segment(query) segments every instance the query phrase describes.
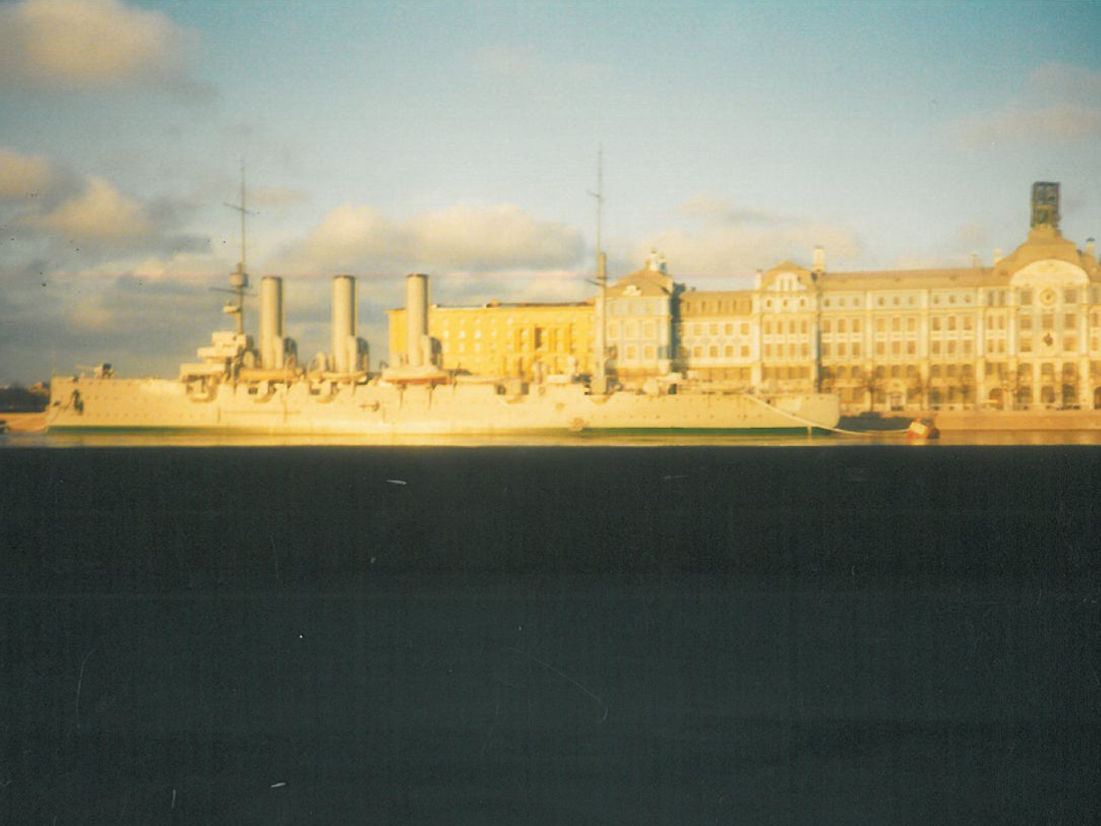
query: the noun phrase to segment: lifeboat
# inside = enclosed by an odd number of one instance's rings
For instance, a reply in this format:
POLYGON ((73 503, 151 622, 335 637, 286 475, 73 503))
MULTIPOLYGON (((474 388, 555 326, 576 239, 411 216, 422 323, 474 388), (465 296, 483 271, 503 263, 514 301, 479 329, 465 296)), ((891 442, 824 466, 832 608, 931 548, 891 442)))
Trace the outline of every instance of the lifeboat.
POLYGON ((911 440, 927 440, 939 438, 939 431, 932 419, 926 418, 917 418, 912 421, 906 431, 907 438, 911 440))

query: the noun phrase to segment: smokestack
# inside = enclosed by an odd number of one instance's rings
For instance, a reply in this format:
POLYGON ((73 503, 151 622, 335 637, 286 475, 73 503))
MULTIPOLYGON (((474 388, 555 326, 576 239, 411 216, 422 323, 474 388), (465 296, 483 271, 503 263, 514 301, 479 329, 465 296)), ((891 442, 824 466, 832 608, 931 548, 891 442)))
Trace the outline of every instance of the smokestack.
POLYGON ((356 288, 355 279, 351 276, 337 276, 333 278, 332 297, 331 343, 332 363, 332 370, 337 373, 349 373, 355 369, 356 327, 356 288))
POLYGON ((812 270, 817 273, 821 273, 825 271, 825 253, 822 246, 815 246, 813 250, 812 265, 812 270))
POLYGON ((260 306, 260 347, 261 367, 269 369, 276 369, 284 367, 284 347, 283 342, 284 328, 283 283, 280 277, 266 276, 261 279, 260 306))
POLYGON ((428 276, 423 274, 411 274, 407 276, 406 285, 407 340, 408 365, 412 367, 420 367, 426 364, 424 343, 428 332, 427 314, 428 310, 428 276))

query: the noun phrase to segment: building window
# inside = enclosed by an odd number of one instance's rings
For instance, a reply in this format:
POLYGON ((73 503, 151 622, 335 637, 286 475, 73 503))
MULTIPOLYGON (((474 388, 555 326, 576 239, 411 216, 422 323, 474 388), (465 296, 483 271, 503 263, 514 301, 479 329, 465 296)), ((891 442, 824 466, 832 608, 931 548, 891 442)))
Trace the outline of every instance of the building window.
POLYGON ((1021 338, 1019 344, 1019 348, 1020 352, 1024 353, 1028 353, 1032 351, 1032 342, 1031 338, 1021 338))
POLYGON ((1077 303, 1078 296, 1077 295, 1077 290, 1073 288, 1067 288, 1064 292, 1064 302, 1067 304, 1073 304, 1077 303))
POLYGON ((1077 350, 1077 341, 1076 336, 1066 336, 1063 343, 1064 347, 1064 351, 1072 352, 1077 350))
POLYGON ((1031 306, 1032 302, 1032 291, 1029 289, 1022 289, 1020 292, 1020 304, 1023 306, 1031 306))
POLYGON ((1043 331, 1051 331, 1054 326, 1054 318, 1052 313, 1046 313, 1041 316, 1041 323, 1043 331))
POLYGON ((832 327, 830 319, 824 319, 821 324, 821 331, 827 334, 831 332, 832 327))
POLYGON ((1032 318, 1029 316, 1021 316, 1018 320, 1018 326, 1020 331, 1030 331, 1032 328, 1032 318))
POLYGON ((731 345, 726 345, 724 351, 724 356, 727 358, 732 358, 734 354, 734 347, 731 345))
POLYGON ((710 358, 716 358, 718 355, 718 347, 715 345, 711 345, 709 348, 709 352, 708 354, 710 358))
POLYGON ((653 345, 646 345, 644 348, 644 358, 648 361, 652 361, 655 356, 655 349, 653 345))
POLYGON ((914 355, 916 352, 916 343, 912 340, 908 340, 906 343, 906 353, 909 355, 914 355))
POLYGON ((861 333, 861 324, 859 319, 852 319, 852 333, 861 333))
POLYGON ((1075 313, 1066 313, 1064 320, 1064 330, 1073 330, 1077 325, 1077 317, 1075 313))
POLYGON ((932 319, 932 329, 938 332, 941 328, 941 320, 939 316, 934 316, 932 319))
POLYGON ((625 349, 625 359, 628 361, 636 361, 636 349, 635 345, 628 345, 625 349))
POLYGON ((939 355, 940 353, 941 342, 938 340, 934 340, 931 344, 931 352, 935 355, 939 355))
POLYGON ((748 345, 741 345, 741 358, 748 358, 750 354, 750 349, 748 345))
POLYGON ((852 345, 852 357, 860 357, 861 353, 861 346, 859 342, 854 342, 852 345))

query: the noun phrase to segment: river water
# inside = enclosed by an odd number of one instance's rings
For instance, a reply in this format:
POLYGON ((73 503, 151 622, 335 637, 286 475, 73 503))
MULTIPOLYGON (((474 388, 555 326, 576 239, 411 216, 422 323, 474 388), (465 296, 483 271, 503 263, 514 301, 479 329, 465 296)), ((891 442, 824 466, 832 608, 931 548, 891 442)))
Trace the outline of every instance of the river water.
POLYGON ((122 439, 61 441, 51 437, 0 453, 0 502, 4 571, 0 584, 0 823, 737 823, 1096 823, 1101 782, 1101 574, 1097 508, 1101 451, 1092 444, 869 444, 831 438, 672 445, 637 441, 570 449, 543 445, 379 446, 206 444, 201 450, 122 439))

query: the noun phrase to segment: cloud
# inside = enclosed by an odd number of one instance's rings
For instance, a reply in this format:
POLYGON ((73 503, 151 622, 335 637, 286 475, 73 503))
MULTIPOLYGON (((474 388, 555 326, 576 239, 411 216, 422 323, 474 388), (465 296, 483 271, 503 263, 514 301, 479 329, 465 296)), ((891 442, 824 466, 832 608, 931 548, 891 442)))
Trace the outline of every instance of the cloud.
POLYGON ((738 208, 728 202, 705 193, 701 193, 693 197, 681 207, 681 212, 688 217, 702 219, 710 222, 725 223, 750 223, 773 224, 782 223, 785 219, 774 214, 748 209, 738 208))
POLYGON ((0 146, 0 201, 22 200, 36 196, 50 185, 52 177, 50 164, 45 158, 35 155, 23 155, 0 146))
POLYGON ((131 7, 115 0, 22 0, 0 8, 0 82, 16 86, 40 86, 74 90, 119 86, 166 84, 184 92, 198 86, 186 76, 198 39, 192 31, 180 27, 163 14, 131 7))
POLYGON ((759 268, 767 268, 786 256, 809 263, 814 246, 822 246, 832 261, 850 260, 861 254, 861 245, 855 232, 845 227, 808 221, 795 217, 737 208, 722 200, 706 194, 696 196, 683 206, 681 211, 698 219, 695 226, 672 228, 654 234, 643 244, 636 246, 630 255, 637 266, 642 263, 652 248, 666 255, 670 272, 675 278, 716 277, 747 275, 759 268))
POLYGON ((282 263, 291 270, 369 272, 425 269, 443 273, 469 270, 494 272, 510 269, 541 269, 567 267, 578 261, 584 248, 580 232, 566 225, 539 220, 512 204, 484 207, 458 206, 426 213, 404 220, 391 219, 379 210, 370 207, 345 205, 331 211, 307 238, 289 246, 282 255, 282 263))
POLYGON ((247 194, 249 206, 276 210, 281 210, 304 202, 308 198, 303 192, 280 187, 257 187, 250 188, 247 194))
MULTIPOLYGON (((431 300, 435 303, 464 306, 481 305, 493 300, 508 302, 580 302, 592 297, 596 288, 575 270, 562 269, 513 273, 506 276, 488 277, 475 273, 456 273, 433 279, 431 283, 431 300)), ((405 303, 403 294, 398 303, 405 303)))
MULTIPOLYGON (((81 175, 45 157, 28 155, 0 146, 0 224, 6 228, 0 239, 0 257, 9 268, 36 262, 35 267, 43 272, 117 275, 147 263, 165 261, 170 265, 183 262, 185 272, 196 273, 198 260, 210 257, 210 239, 182 231, 195 208, 177 196, 142 199, 123 192, 103 177, 81 175)), ((215 269, 221 273, 225 263, 215 269)))
POLYGON ((146 237, 152 230, 152 224, 144 207, 136 201, 122 194, 103 178, 89 177, 84 191, 65 201, 46 214, 28 216, 24 221, 33 226, 75 239, 106 240, 110 241, 146 237))
POLYGON ((1044 143, 1085 141, 1101 137, 1101 73, 1063 64, 1045 64, 1031 73, 1021 94, 1000 110, 956 122, 951 128, 957 142, 966 148, 981 148, 1008 142, 1044 143))

